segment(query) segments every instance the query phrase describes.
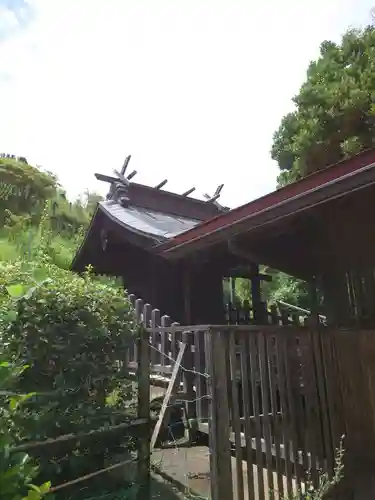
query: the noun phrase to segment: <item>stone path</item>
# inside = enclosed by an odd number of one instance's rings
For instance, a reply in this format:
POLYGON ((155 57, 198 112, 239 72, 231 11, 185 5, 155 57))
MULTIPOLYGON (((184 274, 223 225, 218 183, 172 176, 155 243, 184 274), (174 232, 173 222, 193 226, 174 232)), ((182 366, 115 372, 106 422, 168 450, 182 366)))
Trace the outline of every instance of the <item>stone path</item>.
MULTIPOLYGON (((209 448, 202 446, 188 448, 180 447, 161 450, 155 450, 152 456, 152 463, 167 475, 185 486, 187 490, 191 490, 206 500, 210 497, 210 479, 209 448)), ((243 461, 243 473, 245 494, 244 498, 238 500, 249 500, 247 489, 247 465, 243 461)), ((237 487, 235 479, 236 475, 236 467, 235 458, 232 458, 233 486, 234 494, 234 498, 237 499, 237 487)), ((267 470, 263 468, 263 473, 265 489, 265 498, 268 498, 269 490, 267 480, 267 470)), ((255 465, 253 467, 253 473, 255 480, 255 484, 257 484, 257 469, 255 465)), ((257 490, 255 492, 255 499, 259 499, 259 494, 257 490)), ((275 500, 280 497, 275 490, 275 500)), ((274 482, 276 485, 277 477, 274 473, 274 482)))

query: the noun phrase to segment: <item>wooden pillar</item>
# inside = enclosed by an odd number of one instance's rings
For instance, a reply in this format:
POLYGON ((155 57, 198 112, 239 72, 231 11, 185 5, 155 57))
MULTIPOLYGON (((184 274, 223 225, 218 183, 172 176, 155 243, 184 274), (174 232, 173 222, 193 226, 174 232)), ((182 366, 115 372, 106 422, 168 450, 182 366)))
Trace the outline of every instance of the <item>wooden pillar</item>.
POLYGON ((210 376, 209 387, 211 410, 211 418, 209 422, 210 461, 211 477, 211 496, 212 500, 233 500, 233 491, 231 457, 231 445, 229 437, 229 413, 228 384, 230 377, 227 371, 227 354, 228 344, 226 334, 220 331, 213 332, 209 330, 205 334, 205 343, 207 358, 207 369, 210 376))
POLYGON ((262 324, 264 321, 264 309, 263 304, 261 298, 261 287, 260 285, 261 279, 259 271, 259 264, 252 264, 251 267, 252 275, 251 282, 252 304, 253 308, 254 320, 256 324, 262 324))

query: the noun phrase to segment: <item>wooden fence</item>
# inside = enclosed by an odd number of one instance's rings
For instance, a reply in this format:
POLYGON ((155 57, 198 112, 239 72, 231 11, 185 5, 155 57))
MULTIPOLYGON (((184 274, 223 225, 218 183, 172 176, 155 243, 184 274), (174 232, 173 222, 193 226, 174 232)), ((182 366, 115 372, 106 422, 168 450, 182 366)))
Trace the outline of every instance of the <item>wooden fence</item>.
MULTIPOLYGON (((333 337, 305 327, 281 326, 203 326, 183 327, 178 325, 166 326, 167 320, 156 320, 158 314, 145 305, 142 314, 149 336, 150 360, 153 352, 157 353, 150 365, 150 374, 170 377, 181 342, 187 346, 181 365, 179 384, 187 407, 188 421, 196 419, 198 430, 208 434, 210 443, 212 499, 280 499, 303 487, 308 476, 316 482, 319 470, 332 472, 334 464, 334 451, 345 429, 341 411, 343 406, 339 384, 333 337)), ((139 312, 142 304, 137 300, 139 312)))
POLYGON ((213 451, 212 468, 214 478, 212 495, 214 499, 253 498, 266 499, 283 498, 303 488, 309 474, 313 482, 317 480, 319 470, 332 472, 334 464, 334 451, 345 429, 340 417, 342 405, 338 383, 332 338, 328 335, 323 338, 319 333, 306 328, 280 327, 233 327, 228 329, 211 327, 207 333, 206 348, 208 355, 208 371, 211 376, 210 438, 213 451), (247 462, 245 482, 243 460, 247 462), (230 458, 233 450, 236 459, 230 458))
MULTIPOLYGON (((110 465, 104 465, 100 468, 56 485, 54 483, 49 492, 53 494, 62 491, 68 491, 71 497, 77 484, 80 490, 89 481, 100 476, 111 479, 110 473, 117 470, 123 473, 124 467, 131 471, 132 478, 131 482, 135 482, 137 486, 134 499, 143 500, 150 498, 150 448, 149 443, 153 424, 150 418, 150 411, 149 344, 147 336, 141 335, 134 346, 137 354, 137 369, 136 376, 138 389, 137 416, 116 425, 108 425, 85 432, 79 432, 61 435, 54 438, 50 438, 39 441, 22 441, 10 449, 10 453, 26 453, 35 458, 41 457, 55 463, 63 457, 74 456, 79 449, 83 453, 87 453, 88 448, 95 449, 95 453, 103 453, 107 448, 118 449, 124 444, 126 438, 136 438, 136 454, 128 454, 125 460, 120 458, 110 465)), ((53 397, 49 393, 45 395, 36 393, 38 397, 53 397)), ((118 368, 121 372, 123 359, 121 359, 118 368)), ((111 422, 109 415, 107 425, 111 422)))
MULTIPOLYGON (((307 310, 279 300, 277 304, 267 305, 266 301, 260 304, 260 320, 256 323, 285 326, 288 325, 304 326, 310 316, 311 312, 307 310)), ((225 316, 226 324, 231 325, 248 325, 255 324, 253 308, 248 300, 236 300, 236 302, 228 302, 225 306, 225 316)), ((319 315, 319 321, 323 326, 327 322, 324 315, 319 315)))
MULTIPOLYGON (((149 350, 151 382, 159 379, 169 383, 182 343, 186 346, 176 381, 176 391, 183 395, 189 420, 196 422, 198 430, 209 435, 211 467, 212 500, 280 499, 304 485, 308 476, 316 482, 319 469, 332 474, 335 449, 345 433, 345 487, 348 493, 359 476, 363 485, 363 470, 375 481, 375 389, 375 331, 323 328, 315 326, 269 325, 180 326, 142 302, 134 299, 138 320, 144 323, 149 350)), ((137 368, 137 349, 129 353, 129 367, 137 368)))

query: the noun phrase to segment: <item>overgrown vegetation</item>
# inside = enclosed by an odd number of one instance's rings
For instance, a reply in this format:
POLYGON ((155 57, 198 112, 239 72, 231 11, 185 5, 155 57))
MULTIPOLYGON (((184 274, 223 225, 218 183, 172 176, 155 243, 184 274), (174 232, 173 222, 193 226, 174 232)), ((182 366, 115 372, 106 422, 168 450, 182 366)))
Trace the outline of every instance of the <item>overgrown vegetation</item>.
MULTIPOLYGON (((124 358, 125 349, 133 339, 136 332, 130 305, 122 291, 97 281, 87 274, 83 277, 76 276, 51 264, 47 262, 17 262, 0 266, 0 296, 3 302, 2 306, 7 315, 7 324, 2 329, 2 340, 6 347, 5 352, 12 361, 29 365, 28 370, 19 377, 15 386, 18 393, 28 393, 37 388, 38 394, 24 405, 24 411, 17 418, 18 439, 42 440, 66 434, 94 430, 106 425, 118 423, 130 417, 125 404, 132 396, 130 383, 124 378, 125 372, 119 365, 119 361, 124 358), (122 410, 120 415, 118 408, 120 401, 122 410)), ((71 457, 60 458, 51 468, 51 456, 44 462, 41 456, 39 460, 49 477, 62 477, 78 476, 76 469, 93 470, 88 458, 94 450, 86 450, 75 454, 73 472, 71 457)), ((95 455, 106 452, 107 446, 100 450, 100 444, 95 442, 95 455)))
POLYGON ((6 367, 28 366, 27 370, 18 372, 12 383, 12 395, 2 392, 1 421, 1 452, 8 461, 2 460, 1 469, 12 485, 8 497, 1 482, 0 500, 40 499, 47 490, 48 484, 39 489, 35 486, 28 486, 37 474, 41 482, 51 480, 52 486, 104 467, 107 455, 121 444, 123 450, 132 450, 134 440, 127 438, 102 441, 96 437, 83 447, 71 450, 63 450, 58 445, 40 452, 33 450, 31 459, 24 453, 20 455, 11 452, 10 444, 44 440, 72 433, 85 433, 128 421, 134 417, 132 402, 134 398, 133 389, 122 362, 126 348, 135 338, 137 331, 129 301, 114 280, 93 276, 89 270, 82 276, 72 274, 68 268, 89 220, 98 196, 86 195, 86 202, 69 203, 54 177, 28 165, 26 161, 2 156, 0 163, 2 170, 0 188, 2 222, 0 229, 0 356, 10 364, 1 365, 4 371, 6 367))
POLYGON ((23 394, 12 392, 17 381, 27 367, 18 366, 6 361, 0 355, 0 500, 39 500, 46 496, 50 488, 50 481, 38 486, 33 483, 38 474, 39 470, 28 454, 23 452, 15 453, 11 451, 15 444, 14 433, 17 433, 16 422, 18 415, 22 413, 21 405, 33 395, 31 394, 23 394))

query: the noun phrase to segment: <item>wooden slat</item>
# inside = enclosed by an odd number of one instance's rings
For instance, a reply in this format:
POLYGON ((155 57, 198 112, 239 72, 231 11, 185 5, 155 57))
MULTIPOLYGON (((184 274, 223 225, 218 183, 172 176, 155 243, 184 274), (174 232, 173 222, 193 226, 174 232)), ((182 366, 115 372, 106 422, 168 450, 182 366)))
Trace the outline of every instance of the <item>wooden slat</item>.
MULTIPOLYGON (((192 332, 188 331, 182 333, 182 340, 187 346, 184 357, 183 361, 183 365, 184 369, 182 374, 183 382, 183 389, 186 396, 186 413, 188 420, 188 422, 196 417, 196 407, 194 403, 195 398, 194 387, 194 381, 195 377, 194 372, 194 367, 192 347, 194 341, 192 332)), ((189 437, 190 441, 196 436, 193 436, 190 427, 189 429, 189 437)))
POLYGON ((295 346, 294 339, 292 335, 285 334, 284 350, 285 362, 285 368, 287 391, 288 404, 290 417, 290 430, 291 444, 295 479, 296 477, 297 488, 301 489, 301 471, 299 466, 298 468, 298 445, 297 422, 297 398, 294 390, 293 379, 293 366, 290 354, 294 354, 295 346))
POLYGON ((288 457, 292 457, 291 443, 292 441, 292 435, 290 431, 292 423, 291 422, 291 411, 289 405, 287 380, 286 379, 286 356, 287 352, 286 345, 286 338, 285 334, 279 334, 276 338, 277 366, 278 378, 278 385, 279 389, 282 418, 282 432, 286 458, 285 463, 286 487, 288 495, 291 495, 293 490, 292 481, 293 474, 292 473, 292 463, 288 457))
POLYGON ((194 344, 195 348, 194 353, 194 364, 196 373, 194 382, 196 389, 196 410, 198 422, 201 422, 203 419, 208 418, 208 413, 203 411, 207 408, 207 390, 206 377, 202 374, 205 374, 205 364, 204 341, 204 333, 197 330, 194 334, 194 344))
POLYGON ((156 364, 161 365, 161 359, 162 355, 160 351, 160 336, 165 332, 161 333, 158 329, 160 326, 160 310, 154 308, 151 313, 151 326, 152 330, 151 343, 152 347, 151 352, 151 360, 152 364, 156 364))
POLYGON ((256 445, 257 474, 259 498, 261 499, 265 498, 263 470, 263 466, 262 443, 261 438, 262 428, 261 424, 259 403, 258 394, 258 387, 257 382, 259 376, 257 362, 257 354, 258 350, 256 344, 254 334, 250 334, 249 339, 250 363, 250 372, 253 412, 255 418, 256 432, 255 439, 256 445))
POLYGON ((339 439, 341 435, 336 418, 336 414, 340 411, 338 400, 340 396, 340 389, 335 378, 335 361, 333 356, 332 339, 329 332, 324 332, 321 336, 322 362, 327 400, 327 409, 328 415, 327 415, 329 427, 329 443, 330 447, 327 451, 331 456, 332 463, 334 463, 333 451, 337 445, 339 447, 339 439))
POLYGON ((317 384, 319 400, 319 405, 321 412, 323 432, 323 440, 325 456, 327 463, 327 470, 332 472, 333 464, 331 453, 331 440, 328 416, 325 381, 324 378, 324 373, 322 361, 322 355, 320 335, 318 330, 312 333, 312 340, 315 364, 315 371, 317 380, 317 384))
MULTIPOLYGON (((231 410, 232 408, 231 422, 231 426, 234 433, 235 439, 236 479, 237 483, 237 499, 242 500, 244 497, 244 485, 242 461, 241 430, 240 415, 238 395, 238 390, 236 374, 237 368, 237 362, 235 346, 236 341, 234 332, 229 333, 229 355, 231 375, 232 393, 231 410)), ((248 482, 252 482, 253 479, 252 474, 248 478, 248 482)), ((252 464, 250 464, 251 468, 252 471, 252 464)))
POLYGON ((249 343, 246 335, 242 332, 239 337, 240 353, 241 379, 243 413, 245 426, 244 425, 246 449, 246 456, 248 480, 248 495, 249 499, 255 498, 254 489, 253 463, 252 454, 252 431, 250 423, 251 410, 249 376, 250 378, 249 367, 249 343))
MULTIPOLYGON (((277 478, 277 491, 279 499, 284 498, 286 494, 284 490, 284 479, 283 481, 284 471, 282 470, 280 441, 282 433, 282 427, 281 414, 277 398, 279 391, 278 392, 277 375, 277 355, 276 358, 276 365, 269 363, 269 372, 270 388, 271 400, 272 422, 273 433, 275 453, 275 459, 277 478)), ((267 347, 268 353, 274 352, 276 348, 276 338, 271 336, 267 336, 267 347)))
MULTIPOLYGON (((172 349, 171 349, 173 353, 172 356, 173 359, 176 359, 177 355, 177 350, 180 342, 182 342, 182 334, 183 330, 179 329, 181 328, 179 323, 176 322, 172 324, 171 337, 172 349)), ((183 374, 181 370, 178 375, 178 379, 180 384, 184 383, 183 382, 183 374)))
MULTIPOLYGON (((341 441, 343 436, 347 434, 346 420, 345 416, 344 393, 340 368, 340 365, 337 351, 336 340, 336 331, 329 331, 329 335, 331 340, 331 348, 333 363, 332 372, 332 376, 335 382, 336 404, 335 411, 336 427, 335 444, 335 448, 341 441)), ((340 342, 340 333, 337 341, 340 342)))
POLYGON ((264 417, 263 422, 263 433, 265 441, 266 451, 267 476, 268 488, 268 496, 270 500, 274 500, 274 492, 275 486, 273 480, 274 477, 272 468, 273 464, 271 448, 272 441, 269 417, 269 400, 270 394, 268 374, 268 357, 266 352, 265 335, 259 332, 258 337, 259 360, 260 368, 260 377, 262 401, 262 408, 264 417))
POLYGON ((311 480, 316 484, 317 476, 317 470, 318 460, 317 462, 318 449, 320 450, 320 454, 322 453, 319 412, 317 412, 318 408, 318 403, 316 389, 315 372, 312 357, 312 344, 310 334, 309 333, 301 336, 302 367, 303 383, 305 399, 307 425, 305 430, 306 438, 306 447, 310 455, 311 480))
POLYGON ((217 465, 217 461, 215 458, 218 452, 217 439, 216 441, 217 429, 217 424, 215 416, 216 408, 213 401, 214 397, 213 376, 214 376, 213 367, 212 338, 210 330, 206 330, 204 335, 205 341, 205 364, 207 368, 207 372, 209 376, 207 385, 209 401, 209 416, 208 427, 209 439, 210 453, 209 457, 210 461, 210 475, 211 479, 210 482, 211 500, 219 500, 219 485, 217 480, 219 473, 217 465))
POLYGON ((293 334, 289 336, 290 355, 289 360, 291 368, 291 375, 292 395, 294 400, 296 420, 297 442, 297 451, 301 457, 302 461, 301 474, 301 481, 305 481, 307 478, 307 472, 309 468, 306 441, 306 414, 303 405, 303 395, 304 391, 303 380, 303 372, 301 352, 301 336, 305 333, 301 329, 301 333, 298 335, 293 334))
MULTIPOLYGON (((169 334, 165 332, 161 332, 161 351, 164 355, 161 356, 161 364, 164 369, 165 365, 169 365, 171 361, 170 358, 171 355, 170 350, 170 342, 168 336, 169 334)), ((161 317, 161 326, 164 327, 169 327, 171 323, 171 319, 169 316, 165 315, 161 317)))

